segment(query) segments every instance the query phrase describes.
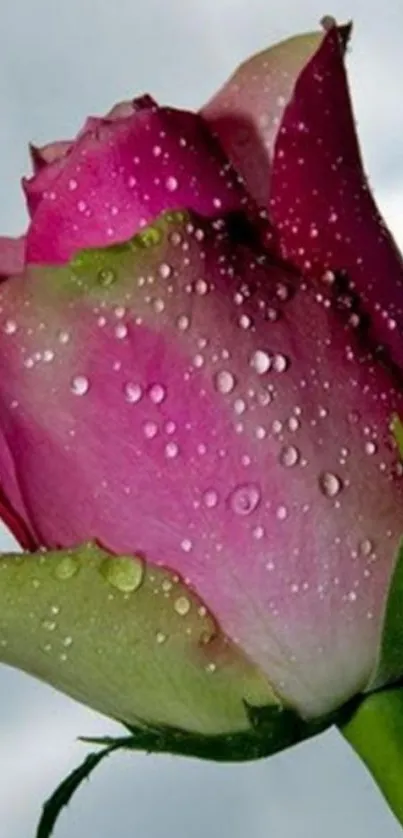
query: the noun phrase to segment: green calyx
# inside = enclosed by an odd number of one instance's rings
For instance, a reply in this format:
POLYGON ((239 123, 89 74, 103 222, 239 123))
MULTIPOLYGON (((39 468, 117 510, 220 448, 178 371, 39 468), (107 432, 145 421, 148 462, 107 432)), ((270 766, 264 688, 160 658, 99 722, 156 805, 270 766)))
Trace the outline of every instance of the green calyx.
POLYGON ((384 795, 399 822, 403 827, 403 688, 395 688, 377 692, 365 697, 346 722, 340 726, 342 734, 365 764, 384 795))
POLYGON ((245 704, 255 707, 279 706, 279 701, 265 677, 223 633, 200 598, 169 570, 146 562, 139 556, 113 556, 92 543, 70 551, 4 556, 0 560, 0 659, 44 680, 75 698, 127 725, 167 726, 203 735, 226 734, 248 731, 251 727, 245 704))

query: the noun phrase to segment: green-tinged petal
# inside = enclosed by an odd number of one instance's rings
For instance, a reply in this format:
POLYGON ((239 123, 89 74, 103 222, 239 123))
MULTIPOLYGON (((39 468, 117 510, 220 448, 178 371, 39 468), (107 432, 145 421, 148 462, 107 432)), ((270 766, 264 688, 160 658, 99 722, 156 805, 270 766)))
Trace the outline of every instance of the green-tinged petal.
POLYGON ((403 688, 382 691, 366 697, 347 722, 340 727, 343 735, 366 765, 400 823, 403 824, 403 688))
POLYGON ((393 434, 401 459, 403 459, 403 424, 399 417, 396 413, 392 418, 391 423, 391 430, 393 434))
POLYGON ((267 680, 239 649, 224 636, 201 600, 176 576, 162 567, 145 563, 142 558, 133 556, 116 557, 90 543, 71 551, 5 556, 0 560, 0 659, 36 676, 101 712, 132 726, 144 721, 150 725, 165 725, 194 733, 223 734, 248 730, 251 725, 247 707, 277 706, 278 702, 267 680))
POLYGON ((398 681, 403 677, 403 541, 401 541, 395 568, 392 578, 385 609, 384 619, 379 654, 376 666, 369 683, 368 690, 373 690, 385 685, 398 681))

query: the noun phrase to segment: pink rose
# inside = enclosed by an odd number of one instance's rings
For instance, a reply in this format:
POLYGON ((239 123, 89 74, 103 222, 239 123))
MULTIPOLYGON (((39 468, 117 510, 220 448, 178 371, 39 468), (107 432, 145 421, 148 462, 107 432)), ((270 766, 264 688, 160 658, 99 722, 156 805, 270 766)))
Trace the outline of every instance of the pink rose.
POLYGON ((148 97, 117 105, 105 118, 89 118, 75 140, 32 149, 35 174, 23 182, 31 221, 23 239, 0 242, 1 381, 0 448, 1 509, 5 520, 31 555, 21 562, 3 558, 1 601, 2 659, 40 677, 136 730, 136 745, 231 759, 262 755, 311 734, 370 690, 398 681, 403 676, 402 622, 394 607, 402 517, 402 469, 391 420, 402 414, 402 259, 369 193, 356 137, 342 54, 349 29, 330 26, 327 32, 295 38, 249 60, 199 115, 158 106, 148 97), (159 735, 145 740, 145 728, 159 735))

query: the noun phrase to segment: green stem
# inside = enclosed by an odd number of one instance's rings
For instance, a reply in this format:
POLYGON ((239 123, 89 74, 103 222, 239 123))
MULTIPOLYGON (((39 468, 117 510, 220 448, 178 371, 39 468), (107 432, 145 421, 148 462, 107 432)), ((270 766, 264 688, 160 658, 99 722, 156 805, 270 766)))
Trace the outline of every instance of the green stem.
POLYGON ((401 825, 403 826, 403 687, 373 693, 365 698, 348 721, 340 727, 342 734, 365 763, 401 825))

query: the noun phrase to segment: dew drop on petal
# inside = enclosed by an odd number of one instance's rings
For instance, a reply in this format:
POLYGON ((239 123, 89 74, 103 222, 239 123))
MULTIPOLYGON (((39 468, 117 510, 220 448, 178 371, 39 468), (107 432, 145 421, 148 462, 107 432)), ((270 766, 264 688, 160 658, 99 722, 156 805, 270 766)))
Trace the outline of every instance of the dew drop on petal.
POLYGON ((359 550, 362 556, 368 556, 372 553, 373 545, 370 539, 366 538, 365 538, 360 542, 359 546, 359 550))
POLYGON ((218 495, 216 491, 212 489, 210 489, 203 493, 203 501, 204 505, 208 508, 213 508, 217 506, 218 500, 218 495))
POLYGON ((10 335, 14 334, 17 330, 17 324, 15 320, 9 319, 5 322, 3 329, 4 333, 10 335))
POLYGON ((126 399, 130 403, 135 403, 139 402, 142 397, 142 388, 138 384, 131 382, 127 382, 124 386, 124 391, 126 399))
POLYGON ((235 400, 234 405, 234 411, 237 415, 241 415, 245 412, 246 408, 246 404, 244 400, 240 398, 239 398, 235 400))
POLYGON ((287 357, 279 353, 276 353, 273 358, 273 368, 276 372, 281 373, 286 371, 289 363, 287 357))
POLYGON ((71 385, 71 389, 74 394, 80 396, 84 395, 88 392, 89 388, 89 381, 87 377, 83 375, 76 375, 72 380, 71 385))
POLYGON ((163 402, 166 396, 166 390, 162 385, 158 384, 153 384, 149 391, 149 396, 151 400, 154 404, 159 404, 163 402))
POLYGON ((338 476, 331 472, 325 472, 320 475, 319 480, 319 485, 322 492, 326 497, 332 498, 338 495, 342 489, 342 482, 338 476))
POLYGON ((191 540, 189 539, 183 539, 181 543, 181 547, 184 552, 190 552, 192 549, 193 545, 191 540))
POLYGON ((176 442, 170 442, 166 444, 165 449, 165 453, 167 458, 169 459, 173 459, 177 456, 179 452, 179 448, 176 442))
POLYGON ((261 375, 265 374, 271 367, 271 359, 268 353, 262 350, 256 350, 253 354, 251 358, 251 365, 258 374, 261 375))
POLYGON ((162 279, 167 279, 171 276, 172 272, 172 267, 168 263, 164 262, 160 264, 159 269, 159 273, 162 279))
POLYGON ((231 494, 229 499, 232 510, 238 515, 245 516, 250 514, 256 509, 260 502, 261 497, 260 488, 255 484, 244 484, 235 488, 235 489, 231 494))
POLYGON ((280 462, 283 466, 288 467, 293 467, 298 463, 299 459, 299 452, 296 446, 288 445, 283 447, 280 453, 280 462))
POLYGON ((189 318, 185 315, 180 315, 177 320, 177 325, 180 331, 185 331, 189 328, 190 322, 189 318))
POLYGON ((152 439, 157 435, 158 431, 158 427, 156 423, 152 421, 146 421, 144 424, 144 434, 147 439, 152 439))
POLYGON ((235 378, 232 373, 226 370, 222 370, 216 374, 215 379, 215 385, 218 391, 223 394, 228 394, 232 392, 234 388, 236 383, 235 378))
POLYGON ((169 176, 166 180, 165 184, 168 191, 173 192, 177 190, 179 184, 177 178, 173 176, 169 176))

